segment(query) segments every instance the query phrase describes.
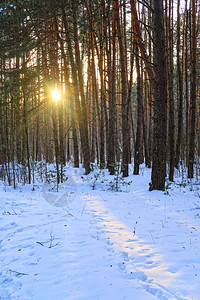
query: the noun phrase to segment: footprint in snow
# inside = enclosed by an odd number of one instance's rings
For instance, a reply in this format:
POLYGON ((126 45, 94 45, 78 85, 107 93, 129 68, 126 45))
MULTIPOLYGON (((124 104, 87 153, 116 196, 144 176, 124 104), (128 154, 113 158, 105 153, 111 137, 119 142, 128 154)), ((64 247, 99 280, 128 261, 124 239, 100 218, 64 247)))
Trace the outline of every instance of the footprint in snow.
POLYGON ((109 238, 106 240, 106 244, 110 246, 114 245, 113 244, 113 242, 111 242, 109 238))
POLYGON ((108 244, 105 248, 108 252, 113 253, 114 253, 114 249, 109 245, 108 244))
POLYGON ((153 261, 147 261, 146 264, 149 265, 153 264, 153 261))
POLYGON ((128 253, 126 252, 121 253, 123 254, 123 257, 126 262, 130 261, 129 260, 128 253))
MULTIPOLYGON (((144 257, 149 258, 153 257, 153 254, 148 254, 144 257)), ((148 250, 147 248, 146 250, 148 250)))
POLYGON ((135 242, 137 240, 135 239, 129 239, 125 242, 132 243, 130 242, 135 242))
POLYGON ((113 254, 114 250, 112 246, 114 243, 109 240, 111 239, 107 238, 103 241, 105 242, 105 247, 108 252, 112 252, 113 254))
POLYGON ((126 267, 125 262, 120 262, 119 264, 118 262, 118 267, 120 272, 126 273, 126 267))
POLYGON ((24 228, 20 228, 15 232, 23 232, 24 228))
POLYGON ((0 231, 4 231, 15 228, 16 226, 17 228, 17 223, 13 222, 12 222, 8 224, 3 227, 0 227, 0 231))
POLYGON ((146 282, 148 279, 146 275, 142 272, 141 271, 137 271, 135 272, 131 272, 132 278, 137 279, 143 282, 146 282))
POLYGON ((145 262, 146 266, 145 264, 145 269, 152 269, 158 266, 158 264, 153 262, 154 261, 147 261, 145 262))
POLYGON ((89 235, 94 239, 99 240, 99 234, 97 232, 96 235, 94 234, 89 235))

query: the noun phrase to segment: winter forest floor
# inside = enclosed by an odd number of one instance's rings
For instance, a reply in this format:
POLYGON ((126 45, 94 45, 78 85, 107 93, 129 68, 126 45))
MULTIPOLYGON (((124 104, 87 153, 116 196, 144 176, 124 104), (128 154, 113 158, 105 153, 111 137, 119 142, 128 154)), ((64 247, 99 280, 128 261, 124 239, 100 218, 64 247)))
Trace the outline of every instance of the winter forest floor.
POLYGON ((150 170, 142 167, 140 176, 131 176, 125 180, 111 176, 106 172, 97 169, 85 177, 83 169, 74 169, 68 166, 66 170, 67 181, 61 185, 58 193, 50 189, 54 186, 40 183, 33 185, 19 185, 16 190, 1 183, 0 190, 0 299, 7 300, 11 299, 60 300, 124 300, 179 299, 200 299, 200 185, 196 180, 189 182, 177 177, 175 184, 170 185, 166 192, 156 191, 149 192, 150 170))

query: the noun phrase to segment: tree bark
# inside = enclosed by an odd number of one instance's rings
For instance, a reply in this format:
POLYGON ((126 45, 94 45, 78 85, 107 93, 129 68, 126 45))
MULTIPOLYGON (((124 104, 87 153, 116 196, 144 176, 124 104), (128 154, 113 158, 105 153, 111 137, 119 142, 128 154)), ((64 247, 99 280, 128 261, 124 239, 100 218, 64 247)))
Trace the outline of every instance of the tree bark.
POLYGON ((118 0, 113 0, 114 18, 117 30, 119 46, 120 58, 121 75, 122 87, 122 142, 123 146, 122 161, 122 167, 123 177, 127 177, 128 175, 129 152, 129 148, 130 138, 128 123, 128 104, 127 106, 128 94, 127 76, 126 67, 126 59, 125 54, 124 43, 122 39, 122 32, 120 23, 119 12, 119 4, 118 0))
POLYGON ((136 141, 135 146, 134 165, 134 170, 133 174, 135 175, 139 175, 139 166, 141 162, 141 158, 143 155, 142 151, 143 149, 142 137, 143 123, 143 98, 142 93, 141 74, 140 70, 139 57, 138 58, 139 51, 137 45, 136 48, 136 59, 137 79, 137 124, 136 141))
POLYGON ((194 174, 194 167, 195 147, 195 141, 196 121, 196 1, 192 0, 192 36, 191 63, 191 92, 190 96, 191 110, 190 131, 189 155, 188 172, 188 178, 193 178, 194 174))
POLYGON ((179 167, 180 155, 182 141, 183 123, 183 87, 182 74, 180 62, 180 14, 179 10, 180 6, 180 0, 178 0, 177 11, 177 65, 178 85, 178 93, 179 97, 178 106, 178 134, 176 146, 176 156, 175 165, 177 169, 179 167))
POLYGON ((174 102, 173 81, 173 8, 171 7, 171 3, 173 7, 173 2, 170 1, 169 10, 169 17, 168 32, 169 36, 168 41, 169 48, 168 71, 168 83, 169 103, 169 133, 168 131, 169 137, 168 135, 169 141, 170 161, 169 180, 173 181, 174 176, 175 156, 175 141, 174 137, 175 133, 174 112, 174 102))
POLYGON ((166 82, 166 78, 165 74, 166 70, 165 53, 165 43, 164 36, 165 38, 164 30, 163 17, 162 0, 153 0, 153 30, 154 52, 154 72, 155 76, 154 85, 154 110, 153 145, 153 150, 152 173, 152 182, 150 186, 150 190, 156 189, 159 190, 165 190, 166 163, 166 145, 167 123, 167 103, 166 82))

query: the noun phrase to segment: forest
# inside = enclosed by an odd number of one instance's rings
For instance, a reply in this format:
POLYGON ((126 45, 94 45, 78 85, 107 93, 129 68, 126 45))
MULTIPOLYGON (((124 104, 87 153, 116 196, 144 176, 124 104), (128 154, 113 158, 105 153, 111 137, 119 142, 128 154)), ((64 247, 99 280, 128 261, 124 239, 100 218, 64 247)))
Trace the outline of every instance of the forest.
POLYGON ((125 178, 129 175, 129 165, 134 160, 134 174, 139 174, 139 165, 145 162, 145 166, 152 167, 152 178, 149 189, 164 189, 166 176, 173 182, 174 168, 178 169, 181 163, 187 168, 188 178, 193 178, 195 165, 199 170, 199 138, 200 120, 199 111, 200 91, 199 74, 200 64, 200 11, 199 2, 195 0, 135 1, 120 0, 45 1, 28 0, 24 1, 3 1, 0 5, 0 67, 1 71, 0 124, 0 150, 1 176, 10 184, 15 185, 18 180, 30 183, 34 180, 34 166, 36 162, 50 163, 54 162, 56 166, 58 183, 62 181, 62 169, 66 162, 72 160, 76 168, 81 162, 85 169, 85 174, 89 174, 93 164, 97 163, 100 168, 108 168, 111 175, 119 168, 125 178))
POLYGON ((200 300, 199 278, 200 274, 200 0, 2 0, 0 4, 0 255, 0 300, 7 300, 174 300, 200 300))

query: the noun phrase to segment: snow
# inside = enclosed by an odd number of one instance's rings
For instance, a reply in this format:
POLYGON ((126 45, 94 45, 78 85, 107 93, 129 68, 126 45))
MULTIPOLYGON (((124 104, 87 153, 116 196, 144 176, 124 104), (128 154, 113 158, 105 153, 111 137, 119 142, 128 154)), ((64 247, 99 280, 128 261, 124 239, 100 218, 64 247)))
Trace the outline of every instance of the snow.
POLYGON ((200 197, 199 186, 191 183, 185 184, 179 179, 164 192, 160 191, 149 191, 150 169, 141 168, 141 175, 132 175, 125 180, 108 175, 107 170, 101 171, 97 170, 86 176, 83 169, 74 169, 68 166, 66 172, 67 180, 60 188, 57 193, 51 185, 39 183, 33 187, 32 185, 20 186, 15 190, 11 187, 5 186, 1 181, 0 188, 0 251, 1 255, 0 266, 0 299, 25 299, 49 300, 53 299, 82 300, 118 300, 185 299, 200 299, 200 197))

